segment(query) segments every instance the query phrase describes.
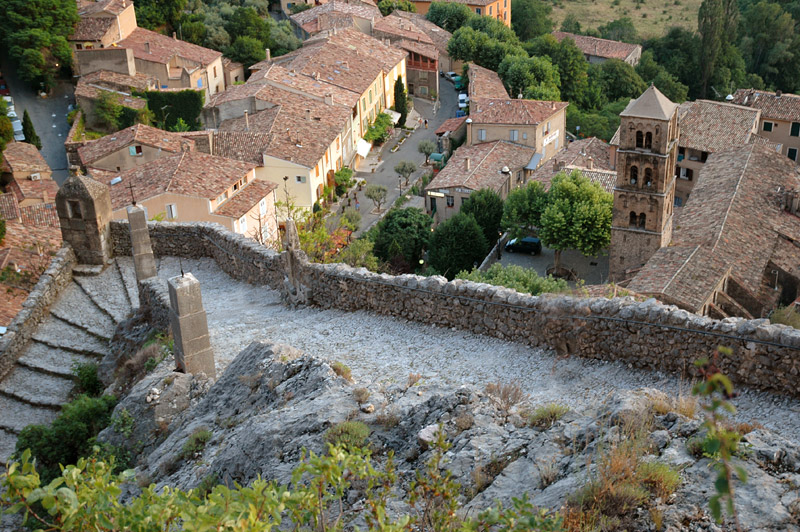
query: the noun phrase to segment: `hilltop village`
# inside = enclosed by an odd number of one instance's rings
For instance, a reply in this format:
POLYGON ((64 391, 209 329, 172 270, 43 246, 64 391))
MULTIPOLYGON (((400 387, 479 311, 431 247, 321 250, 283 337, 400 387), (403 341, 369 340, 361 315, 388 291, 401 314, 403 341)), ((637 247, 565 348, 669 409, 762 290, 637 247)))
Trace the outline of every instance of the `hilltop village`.
MULTIPOLYGON (((800 392, 800 166, 800 82, 749 56, 756 8, 728 5, 740 15, 713 27, 699 15, 696 33, 678 26, 645 40, 628 16, 591 30, 569 13, 556 29, 549 4, 539 0, 342 0, 290 2, 59 0, 55 20, 44 21, 22 0, 7 0, 6 49, 0 57, 0 448, 0 504, 16 511, 0 519, 0 531, 27 526, 17 510, 26 508, 52 530, 90 530, 100 514, 107 530, 135 529, 151 511, 196 525, 204 512, 232 530, 260 530, 283 514, 285 523, 317 530, 513 530, 514 519, 530 519, 527 530, 800 530, 800 392), (114 477, 125 489, 95 513, 73 521, 64 494, 47 498, 62 465, 79 465, 86 480, 113 458, 136 477, 114 477), (207 497, 225 485, 237 502, 280 503, 238 490, 260 477, 296 489, 277 513, 248 516, 207 497), (728 55, 700 54, 697 80, 674 69, 685 43, 701 48, 699 34, 728 55), (312 512, 302 485, 323 478, 327 483, 312 512), (340 478, 327 477, 308 450, 323 460, 344 460, 340 478), (163 499, 147 486, 194 490, 185 501, 163 499), (31 459, 41 476, 41 491, 20 476, 31 459), (366 485, 389 474, 393 488, 380 496, 366 485), (120 515, 152 495, 152 510, 120 515), (725 35, 724 24, 738 28, 740 41, 725 35), (46 498, 51 518, 35 513, 46 498), (512 502, 527 492, 533 506, 512 502)), ((64 487, 78 498, 90 496, 78 482, 64 487)), ((705 0, 701 15, 725 3, 705 0)))

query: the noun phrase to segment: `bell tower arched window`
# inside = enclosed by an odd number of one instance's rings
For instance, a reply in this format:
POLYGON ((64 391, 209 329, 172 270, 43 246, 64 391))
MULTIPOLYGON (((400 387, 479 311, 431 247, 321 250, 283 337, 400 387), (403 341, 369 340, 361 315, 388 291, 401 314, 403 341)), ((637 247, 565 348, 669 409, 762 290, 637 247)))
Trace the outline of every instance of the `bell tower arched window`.
POLYGON ((647 149, 652 149, 652 140, 653 136, 651 132, 647 132, 645 135, 644 144, 644 148, 647 149))
POLYGON ((638 148, 642 148, 643 146, 643 135, 642 131, 637 131, 636 134, 636 147, 638 148))
POLYGON ((653 185, 652 173, 652 169, 650 168, 646 168, 644 172, 644 183, 646 187, 652 187, 653 185))
POLYGON ((635 185, 638 181, 638 167, 634 165, 635 166, 631 166, 629 174, 630 176, 630 184, 635 185))
POLYGON ((638 218, 638 227, 642 229, 644 229, 646 224, 646 215, 645 213, 641 213, 638 218))
POLYGON ((636 227, 637 225, 637 215, 636 213, 632 211, 629 216, 629 226, 632 227, 636 227))

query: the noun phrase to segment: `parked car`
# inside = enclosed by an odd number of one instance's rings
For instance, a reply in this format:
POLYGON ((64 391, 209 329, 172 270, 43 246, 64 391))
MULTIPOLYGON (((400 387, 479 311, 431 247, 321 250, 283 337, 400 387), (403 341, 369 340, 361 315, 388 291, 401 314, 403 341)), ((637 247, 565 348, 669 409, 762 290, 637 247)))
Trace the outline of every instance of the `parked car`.
POLYGON ((15 141, 24 141, 25 137, 23 131, 22 122, 18 118, 11 121, 14 136, 15 141))
POLYGON ((8 107, 7 116, 8 117, 13 120, 18 118, 18 116, 15 111, 15 109, 13 106, 9 108, 8 107))
POLYGON ((0 78, 0 95, 6 96, 10 96, 10 91, 4 79, 0 78))
POLYGON ((455 76, 453 80, 454 81, 454 85, 456 90, 461 90, 465 88, 464 86, 463 79, 461 76, 455 76))
POLYGON ((525 237, 521 239, 516 238, 509 241, 505 247, 505 251, 510 252, 530 253, 536 255, 540 254, 542 250, 542 245, 539 238, 531 237, 525 237))
POLYGON ((444 76, 448 81, 453 82, 454 82, 454 78, 458 75, 454 72, 450 71, 445 73, 444 76))
POLYGON ((460 93, 458 97, 458 106, 461 110, 467 107, 469 103, 469 99, 466 93, 460 93))

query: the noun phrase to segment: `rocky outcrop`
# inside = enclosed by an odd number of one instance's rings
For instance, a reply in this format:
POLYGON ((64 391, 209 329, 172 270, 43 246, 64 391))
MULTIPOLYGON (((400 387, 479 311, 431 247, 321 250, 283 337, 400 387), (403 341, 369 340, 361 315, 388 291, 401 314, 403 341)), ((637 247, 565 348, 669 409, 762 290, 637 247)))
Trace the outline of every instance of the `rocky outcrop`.
MULTIPOLYGON (((460 494, 464 511, 473 513, 498 501, 505 504, 526 492, 536 506, 558 509, 595 477, 603 455, 628 437, 631 422, 641 431, 648 448, 641 460, 667 464, 680 472, 681 482, 673 496, 649 501, 648 506, 628 516, 628 530, 652 530, 652 511, 663 517, 664 530, 720 530, 706 514, 716 472, 708 458, 696 458, 687 451, 687 440, 702 435, 702 422, 660 408, 654 415, 653 403, 666 404, 662 393, 654 390, 616 393, 606 398, 597 408, 579 412, 569 411, 547 428, 535 427, 528 422, 536 404, 516 403, 471 387, 452 388, 411 378, 405 383, 373 385, 367 399, 374 409, 360 408, 366 393, 334 372, 329 365, 290 347, 256 341, 244 350, 211 387, 205 378, 172 373, 169 359, 142 381, 117 406, 114 417, 130 419, 127 431, 113 424, 100 435, 101 440, 128 447, 135 457, 140 479, 190 489, 212 475, 221 482, 247 483, 257 476, 288 482, 304 451, 325 452, 325 430, 346 420, 360 420, 372 430, 368 440, 378 467, 391 449, 394 453, 399 480, 393 512, 407 511, 401 502, 417 470, 424 468, 440 429, 452 446, 445 456, 446 466, 462 486, 460 494), (207 443, 187 454, 186 443, 202 430, 207 443)), ((800 446, 761 429, 746 435, 744 453, 735 461, 749 472, 748 484, 737 484, 736 502, 744 530, 800 530, 800 446)), ((355 509, 362 494, 356 490, 347 497, 355 509)))

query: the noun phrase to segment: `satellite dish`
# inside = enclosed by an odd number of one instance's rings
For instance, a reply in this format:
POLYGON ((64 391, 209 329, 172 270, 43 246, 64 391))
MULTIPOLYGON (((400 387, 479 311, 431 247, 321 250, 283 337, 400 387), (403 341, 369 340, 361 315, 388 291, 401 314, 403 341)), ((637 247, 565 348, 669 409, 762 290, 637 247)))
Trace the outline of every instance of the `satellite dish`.
POLYGON ((731 94, 728 94, 725 99, 729 102, 733 100, 734 98, 735 97, 731 94))

